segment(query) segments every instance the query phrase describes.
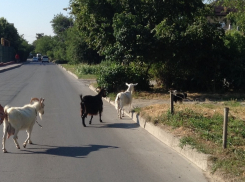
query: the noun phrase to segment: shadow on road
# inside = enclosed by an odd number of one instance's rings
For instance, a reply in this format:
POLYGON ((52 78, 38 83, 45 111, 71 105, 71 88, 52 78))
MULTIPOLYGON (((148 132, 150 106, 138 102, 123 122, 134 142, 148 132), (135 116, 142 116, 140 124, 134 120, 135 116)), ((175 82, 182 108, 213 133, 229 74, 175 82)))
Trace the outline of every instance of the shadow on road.
POLYGON ((136 123, 113 123, 107 124, 104 122, 100 123, 94 124, 93 123, 89 125, 90 124, 87 124, 87 128, 111 128, 126 129, 130 129, 139 128, 139 125, 136 123))
POLYGON ((102 149, 114 149, 119 148, 114 146, 100 145, 89 145, 78 147, 80 146, 63 146, 57 147, 53 146, 41 145, 36 144, 36 146, 44 146, 45 148, 42 149, 44 149, 46 149, 43 151, 30 151, 34 149, 39 149, 39 150, 43 147, 37 148, 30 148, 30 150, 22 150, 22 151, 29 152, 24 154, 41 154, 50 155, 61 156, 79 158, 84 158, 90 154, 92 152, 98 151, 102 149))

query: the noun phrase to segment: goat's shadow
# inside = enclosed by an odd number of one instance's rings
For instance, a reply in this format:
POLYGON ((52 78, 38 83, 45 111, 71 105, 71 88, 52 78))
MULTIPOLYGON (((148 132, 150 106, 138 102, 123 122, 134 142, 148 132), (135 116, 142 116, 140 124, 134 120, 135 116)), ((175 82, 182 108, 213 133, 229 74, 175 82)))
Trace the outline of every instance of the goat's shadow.
POLYGON ((111 128, 126 129, 134 129, 139 127, 140 126, 136 123, 106 123, 108 124, 102 123, 104 124, 95 124, 87 125, 88 128, 111 128))
MULTIPOLYGON (((139 126, 139 122, 138 121, 135 123, 124 122, 126 123, 119 122, 121 123, 113 122, 115 123, 110 123, 103 121, 104 122, 97 123, 95 122, 91 124, 86 123, 86 127, 89 128, 111 128, 126 129, 133 129, 141 127, 139 126)), ((127 117, 123 117, 123 120, 126 121, 131 121, 132 119, 127 117)))
POLYGON ((25 154, 39 154, 50 155, 68 157, 80 158, 84 158, 90 154, 92 152, 98 151, 102 149, 114 149, 119 148, 115 146, 101 145, 87 145, 79 147, 80 146, 58 146, 60 147, 54 146, 52 146, 33 144, 38 146, 42 146, 45 148, 40 147, 34 148, 30 148, 30 150, 29 150, 26 149, 21 151, 29 152, 25 154), (46 150, 42 151, 31 151, 34 149, 39 149, 37 150, 44 149, 46 150))

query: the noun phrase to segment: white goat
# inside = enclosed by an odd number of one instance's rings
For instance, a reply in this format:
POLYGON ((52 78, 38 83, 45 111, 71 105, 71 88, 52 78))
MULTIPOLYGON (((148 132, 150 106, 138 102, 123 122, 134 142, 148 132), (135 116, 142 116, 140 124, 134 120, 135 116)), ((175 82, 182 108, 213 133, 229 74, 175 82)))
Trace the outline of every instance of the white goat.
MULTIPOLYGON (((28 104, 22 107, 13 107, 5 106, 4 109, 4 114, 3 111, 0 111, 0 117, 4 115, 3 128, 3 134, 2 143, 3 147, 2 149, 5 154, 7 151, 5 147, 5 143, 7 135, 8 133, 8 138, 12 135, 14 135, 13 138, 15 144, 18 149, 20 149, 20 147, 18 141, 17 142, 18 136, 17 137, 18 133, 20 130, 25 130, 26 128, 27 135, 27 139, 24 141, 23 146, 25 148, 28 141, 31 145, 32 144, 31 137, 31 133, 34 125, 37 118, 38 113, 41 120, 44 113, 44 100, 42 97, 40 100, 37 98, 32 98, 30 102, 30 104, 28 104)), ((1 117, 0 120, 1 122, 1 117)))
POLYGON ((128 88, 125 92, 121 92, 117 94, 115 101, 115 108, 117 109, 118 115, 118 116, 121 120, 123 115, 124 117, 124 111, 123 107, 128 105, 130 106, 130 110, 131 110, 132 98, 132 94, 134 90, 134 85, 135 87, 138 83, 135 84, 131 83, 130 84, 126 83, 126 84, 128 87, 128 88), (122 112, 123 109, 123 114, 122 112))

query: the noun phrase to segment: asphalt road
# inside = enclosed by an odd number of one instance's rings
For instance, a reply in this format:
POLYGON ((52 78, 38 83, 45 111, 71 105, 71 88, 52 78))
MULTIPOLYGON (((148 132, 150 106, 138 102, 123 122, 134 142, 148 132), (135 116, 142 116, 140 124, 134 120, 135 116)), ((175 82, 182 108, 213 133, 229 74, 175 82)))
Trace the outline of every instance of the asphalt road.
MULTIPOLYGON (((0 104, 14 106, 22 106, 28 103, 32 97, 45 98, 45 112, 43 116, 43 120, 37 119, 43 127, 41 129, 36 123, 33 128, 32 137, 33 145, 27 144, 27 148, 21 147, 20 151, 15 147, 12 137, 6 140, 6 146, 8 153, 0 153, 0 182, 11 182, 15 181, 22 182, 30 181, 39 182, 81 182, 179 182, 204 182, 208 181, 202 171, 197 167, 148 133, 133 122, 130 118, 126 117, 121 120, 117 118, 117 114, 114 107, 104 101, 104 111, 102 117, 103 123, 99 123, 99 117, 95 116, 91 125, 88 124, 88 118, 86 119, 88 127, 84 128, 81 121, 80 114, 80 94, 87 95, 95 95, 82 80, 76 79, 58 66, 51 63, 47 64, 33 63, 21 65, 21 67, 0 73, 0 104)), ((27 137, 25 131, 20 131, 18 140, 21 145, 27 137)), ((2 129, 0 134, 2 137, 2 129)))

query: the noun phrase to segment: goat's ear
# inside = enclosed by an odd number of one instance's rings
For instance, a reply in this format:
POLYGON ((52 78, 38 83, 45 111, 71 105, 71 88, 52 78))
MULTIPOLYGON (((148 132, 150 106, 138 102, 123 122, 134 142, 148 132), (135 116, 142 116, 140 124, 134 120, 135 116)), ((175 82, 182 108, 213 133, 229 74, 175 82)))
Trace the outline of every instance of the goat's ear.
POLYGON ((99 93, 101 89, 102 88, 98 87, 96 88, 96 92, 98 92, 99 93))
POLYGON ((31 102, 35 100, 38 101, 40 100, 38 98, 31 98, 30 103, 33 103, 31 102))
POLYGON ((128 85, 130 84, 126 83, 127 86, 130 86, 128 85))
POLYGON ((138 85, 138 83, 135 83, 134 86, 138 85))

